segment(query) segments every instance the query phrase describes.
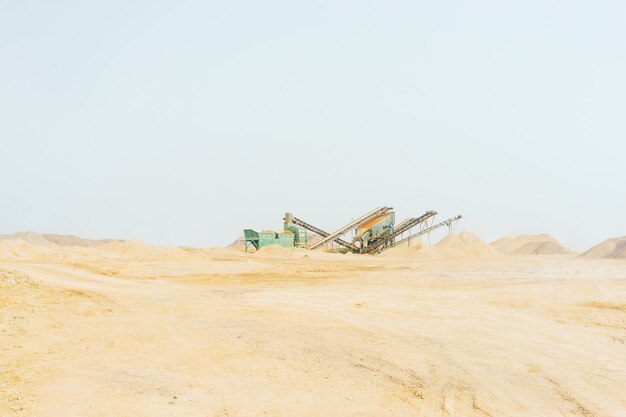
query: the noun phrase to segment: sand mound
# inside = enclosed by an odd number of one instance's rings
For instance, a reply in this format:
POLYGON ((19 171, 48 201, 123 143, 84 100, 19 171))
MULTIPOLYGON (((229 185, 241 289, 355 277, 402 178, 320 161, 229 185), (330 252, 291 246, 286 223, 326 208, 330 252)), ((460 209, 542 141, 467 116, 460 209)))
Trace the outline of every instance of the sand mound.
POLYGON ((20 240, 2 240, 0 243, 0 259, 7 260, 30 258, 33 251, 32 245, 27 242, 20 240))
POLYGON ((55 246, 55 243, 48 240, 42 235, 34 232, 27 231, 25 232, 20 232, 9 235, 1 235, 0 240, 18 240, 29 243, 33 245, 48 246, 55 246))
POLYGON ((115 241, 99 246, 97 249, 105 253, 118 255, 124 258, 141 261, 154 261, 174 262, 191 260, 194 256, 182 249, 174 247, 162 247, 148 244, 138 241, 115 241))
POLYGON ((435 245, 434 249, 450 254, 459 255, 458 257, 473 258, 487 258, 500 256, 500 253, 473 234, 468 232, 463 232, 459 234, 452 234, 447 236, 435 245))
POLYGON ((604 241, 578 256, 588 258, 596 258, 619 259, 626 259, 626 236, 623 237, 611 238, 604 241))
POLYGON ((239 237, 230 244, 225 247, 229 248, 242 249, 245 247, 244 244, 244 235, 240 235, 239 237))
POLYGON ((71 235, 49 234, 42 234, 42 236, 48 241, 60 246, 71 246, 90 247, 94 247, 116 241, 111 239, 84 239, 77 236, 71 235))
POLYGON ((576 253, 565 247, 553 237, 548 234, 541 234, 537 235, 522 235, 515 237, 505 237, 492 242, 491 246, 500 252, 505 254, 518 255, 572 255, 576 253))
POLYGON ((418 242, 415 244, 410 246, 406 245, 403 245, 391 248, 382 252, 379 256, 383 257, 402 258, 409 258, 417 256, 418 252, 422 249, 422 244, 418 242))
POLYGON ((418 245, 414 246, 402 246, 390 249, 382 253, 381 256, 411 258, 409 257, 440 259, 475 258, 492 258, 502 256, 499 252, 484 242, 474 234, 467 232, 448 235, 434 246, 430 247, 422 248, 418 245))
POLYGON ((109 239, 107 240, 103 239, 97 240, 85 239, 72 235, 50 234, 41 234, 29 231, 25 231, 7 235, 0 235, 0 241, 7 240, 18 240, 35 245, 44 246, 68 246, 91 247, 99 246, 114 241, 109 239))
POLYGON ((303 258, 314 254, 314 252, 306 249, 296 248, 286 248, 281 246, 275 245, 271 245, 262 247, 254 253, 261 256, 266 257, 293 258, 303 258))
POLYGON ((513 254, 518 255, 573 255, 574 252, 566 248, 560 244, 556 241, 547 241, 543 242, 529 242, 514 251, 513 254))
POLYGON ((9 239, 0 241, 0 259, 4 261, 34 261, 43 260, 51 257, 54 252, 53 244, 49 245, 37 245, 18 239, 9 239))
POLYGON ((255 255, 270 258, 276 258, 299 259, 303 258, 324 259, 330 258, 339 259, 343 259, 345 258, 343 254, 332 252, 326 252, 322 250, 311 250, 300 248, 287 248, 276 245, 271 245, 269 246, 265 246, 254 252, 255 255))

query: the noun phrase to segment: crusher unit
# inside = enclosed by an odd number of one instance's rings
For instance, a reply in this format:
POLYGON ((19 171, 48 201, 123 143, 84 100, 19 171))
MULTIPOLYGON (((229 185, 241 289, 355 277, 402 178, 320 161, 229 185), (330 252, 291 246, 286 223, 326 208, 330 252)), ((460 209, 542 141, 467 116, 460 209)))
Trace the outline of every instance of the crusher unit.
POLYGON ((285 247, 297 247, 311 249, 317 249, 330 244, 337 244, 354 253, 365 254, 375 254, 392 247, 404 244, 410 244, 412 239, 425 235, 430 236, 430 232, 442 226, 447 226, 451 234, 453 227, 462 216, 458 215, 435 224, 434 219, 438 213, 434 211, 427 211, 420 216, 408 218, 395 225, 395 214, 392 207, 379 207, 354 220, 333 232, 329 233, 298 218, 289 213, 285 213, 283 232, 266 231, 258 232, 251 229, 244 229, 244 245, 246 252, 251 245, 258 249, 265 246, 274 245, 285 247), (314 233, 322 238, 309 245, 307 231, 314 233), (350 231, 354 232, 353 238, 349 242, 341 237, 350 231))
POLYGON ((352 252, 362 254, 368 253, 372 254, 379 253, 389 248, 403 244, 410 244, 412 239, 425 235, 429 235, 431 231, 443 226, 448 226, 450 234, 453 227, 462 216, 458 215, 435 224, 434 219, 438 213, 434 211, 428 211, 417 217, 410 217, 395 225, 395 214, 392 207, 379 207, 349 223, 333 232, 329 233, 288 213, 285 216, 285 231, 289 227, 300 227, 321 236, 321 240, 305 246, 309 249, 317 249, 329 244, 336 244, 342 246, 352 252), (354 230, 354 237, 349 241, 342 239, 342 235, 354 230))

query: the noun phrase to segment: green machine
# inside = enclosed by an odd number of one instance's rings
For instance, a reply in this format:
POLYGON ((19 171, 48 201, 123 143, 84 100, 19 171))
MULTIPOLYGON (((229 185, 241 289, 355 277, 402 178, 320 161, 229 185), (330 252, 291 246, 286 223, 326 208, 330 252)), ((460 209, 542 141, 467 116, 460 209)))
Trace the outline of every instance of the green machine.
POLYGON ((251 245, 257 250, 263 247, 273 245, 289 248, 294 248, 294 234, 290 231, 285 232, 263 231, 259 232, 251 229, 244 229, 244 246, 246 253, 251 245))
POLYGON ((286 213, 284 219, 284 231, 287 232, 293 233, 294 237, 294 243, 296 247, 305 248, 307 247, 307 233, 305 228, 301 226, 297 225, 293 223, 293 215, 290 213, 286 213))

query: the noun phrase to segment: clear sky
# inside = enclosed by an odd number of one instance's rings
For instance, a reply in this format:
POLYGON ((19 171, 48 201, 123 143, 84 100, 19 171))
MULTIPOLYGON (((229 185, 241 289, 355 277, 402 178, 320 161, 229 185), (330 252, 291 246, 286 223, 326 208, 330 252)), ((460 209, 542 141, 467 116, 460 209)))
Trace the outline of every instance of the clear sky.
POLYGON ((620 1, 226 1, 0 1, 0 234, 25 230, 95 237, 134 238, 157 244, 209 246, 231 243, 245 228, 281 228, 285 210, 324 229, 333 229, 381 204, 396 207, 398 219, 436 208, 442 218, 463 213, 460 229, 472 231, 488 242, 504 235, 549 232, 574 249, 584 249, 608 237, 626 234, 626 2, 620 1))

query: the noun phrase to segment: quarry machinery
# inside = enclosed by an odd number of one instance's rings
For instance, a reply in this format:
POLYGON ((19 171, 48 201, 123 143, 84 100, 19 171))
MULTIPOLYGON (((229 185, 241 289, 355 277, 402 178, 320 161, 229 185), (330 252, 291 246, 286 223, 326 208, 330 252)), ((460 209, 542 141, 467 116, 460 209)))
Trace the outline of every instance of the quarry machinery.
POLYGON ((306 236, 307 230, 321 236, 320 240, 313 244, 302 246, 311 249, 318 249, 328 244, 335 243, 354 253, 369 254, 379 253, 389 248, 403 244, 410 244, 412 239, 427 234, 436 229, 446 225, 450 228, 457 221, 463 217, 459 215, 433 225, 434 216, 438 215, 436 211, 428 211, 418 217, 410 217, 395 226, 395 214, 392 207, 378 207, 333 232, 329 233, 294 216, 290 213, 286 213, 284 219, 284 231, 291 230, 298 234, 306 236), (354 237, 350 243, 340 237, 350 231, 354 231, 354 237), (419 226, 419 230, 412 234, 411 230, 419 226), (404 233, 408 233, 408 237, 404 237, 404 233))
MULTIPOLYGON (((310 246, 310 249, 314 249, 320 247, 326 243, 329 242, 351 230, 360 228, 364 225, 368 224, 370 229, 374 224, 378 224, 384 218, 388 217, 388 213, 393 213, 391 207, 379 207, 353 221, 331 233, 316 243, 310 246)), ((355 246, 355 241, 350 245, 355 246)))
POLYGON ((244 248, 247 253, 249 247, 253 247, 257 250, 265 246, 271 246, 294 247, 295 236, 291 233, 268 231, 270 230, 257 231, 250 229, 244 229, 244 248))
POLYGON ((362 254, 374 254, 379 253, 389 248, 405 244, 410 245, 412 239, 425 235, 429 236, 430 232, 436 229, 447 225, 451 234, 452 226, 463 216, 459 215, 434 224, 434 218, 438 213, 433 210, 427 211, 420 216, 408 218, 395 225, 395 213, 392 207, 383 206, 374 209, 330 233, 296 217, 291 213, 286 213, 284 217, 283 232, 278 232, 266 230, 260 231, 249 229, 244 229, 244 246, 247 252, 249 247, 259 248, 271 245, 287 247, 297 247, 309 249, 317 249, 330 245, 336 244, 353 253, 362 254), (317 235, 321 238, 313 243, 309 242, 307 231, 317 235), (354 235, 350 241, 341 237, 352 231, 354 235))
POLYGON ((399 240, 393 242, 389 247, 399 246, 405 243, 410 243, 411 240, 415 238, 431 232, 431 231, 443 226, 448 226, 449 230, 449 233, 452 233, 452 227, 456 221, 457 221, 463 217, 460 214, 451 218, 445 220, 439 223, 429 226, 424 229, 420 230, 416 233, 412 234, 399 240))

